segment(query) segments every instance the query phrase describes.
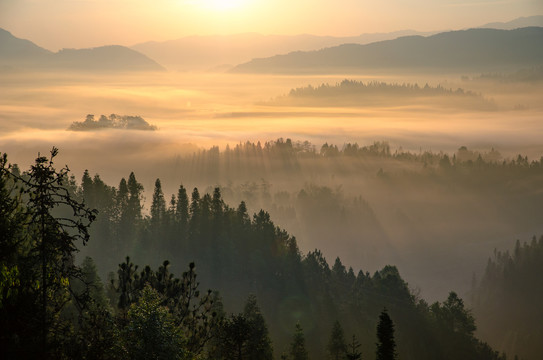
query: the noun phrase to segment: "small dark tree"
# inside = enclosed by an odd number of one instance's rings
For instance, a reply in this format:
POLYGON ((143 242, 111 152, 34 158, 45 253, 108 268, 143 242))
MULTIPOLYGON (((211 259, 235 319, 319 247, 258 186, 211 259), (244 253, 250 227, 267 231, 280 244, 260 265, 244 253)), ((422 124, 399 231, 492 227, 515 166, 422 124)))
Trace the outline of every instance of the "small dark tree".
MULTIPOLYGON (((184 244, 187 239, 189 218, 189 201, 186 190, 182 185, 180 185, 177 196, 176 208, 175 213, 175 221, 176 227, 175 229, 179 237, 178 242, 184 244)), ((179 244, 176 249, 184 249, 179 244)))
POLYGON ((347 360, 361 360, 362 358, 362 353, 357 349, 359 349, 361 345, 356 338, 354 334, 352 337, 352 341, 351 342, 347 347, 345 358, 347 360))
POLYGON ((125 311, 133 304, 138 302, 145 286, 149 285, 160 295, 161 299, 160 305, 165 306, 171 314, 174 325, 182 331, 185 343, 185 350, 195 355, 200 354, 206 344, 214 334, 214 330, 217 325, 217 319, 213 309, 214 298, 210 289, 202 295, 198 289, 199 284, 196 280, 195 264, 190 262, 188 271, 184 272, 181 278, 176 278, 168 270, 169 262, 165 261, 158 271, 154 271, 147 265, 140 274, 137 274, 137 266, 133 265, 127 256, 126 263, 119 264, 118 279, 112 282, 111 286, 119 295, 118 307, 122 311, 121 315, 126 319, 129 314, 125 311))
POLYGON ((305 337, 301 326, 298 322, 296 325, 295 332, 292 343, 291 342, 290 355, 292 360, 308 360, 309 356, 305 346, 305 337))
POLYGON ((396 345, 394 337, 394 325, 385 308, 381 313, 379 317, 379 322, 377 328, 377 336, 378 342, 376 343, 377 347, 376 354, 376 360, 393 360, 397 358, 396 349, 396 345))
POLYGON ((128 323, 121 333, 121 354, 130 359, 184 359, 187 354, 185 350, 184 341, 180 330, 175 324, 173 317, 166 307, 161 305, 162 300, 159 294, 150 286, 146 284, 137 303, 133 303, 128 311, 128 323))
POLYGON ((246 359, 247 346, 251 333, 250 324, 243 314, 234 315, 234 314, 223 323, 221 335, 221 359, 232 359, 241 360, 246 359))
POLYGON ((250 330, 246 351, 247 357, 248 360, 273 360, 273 351, 270 338, 269 339, 268 329, 264 318, 257 303, 256 295, 250 295, 246 302, 243 314, 248 322, 250 330))
POLYGON ((338 360, 343 358, 346 351, 346 347, 345 342, 344 333, 340 323, 336 320, 333 326, 330 338, 328 344, 328 352, 332 360, 338 360))
POLYGON ((156 179, 150 212, 151 212, 151 224, 154 232, 158 232, 164 224, 164 219, 166 212, 166 204, 164 196, 161 185, 160 179, 156 179))
MULTIPOLYGON (((244 312, 236 315, 234 314, 222 321, 215 337, 211 342, 208 353, 209 358, 220 360, 242 359, 253 360, 273 360, 273 351, 269 337, 267 326, 258 306, 254 295, 250 295, 245 305, 244 312)), ((219 310, 222 313, 222 304, 219 310)))

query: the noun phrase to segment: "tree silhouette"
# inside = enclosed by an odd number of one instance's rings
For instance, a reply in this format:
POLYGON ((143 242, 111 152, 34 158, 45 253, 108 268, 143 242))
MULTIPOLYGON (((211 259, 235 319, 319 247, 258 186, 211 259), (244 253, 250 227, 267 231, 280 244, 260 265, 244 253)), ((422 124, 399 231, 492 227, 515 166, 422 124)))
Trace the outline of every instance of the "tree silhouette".
POLYGON ((332 330, 328 344, 328 352, 332 359, 337 360, 342 359, 346 351, 346 347, 345 342, 344 333, 339 321, 336 320, 333 326, 332 330))
POLYGON ((257 303, 256 295, 250 295, 245 305, 243 314, 249 324, 250 329, 246 352, 248 360, 273 360, 273 351, 270 338, 269 337, 268 329, 264 318, 257 303))
POLYGON ((360 348, 361 344, 357 340, 355 336, 353 334, 351 343, 347 346, 346 354, 345 359, 348 360, 361 360, 362 358, 362 354, 358 349, 360 348))
POLYGON ((149 285, 146 285, 142 291, 141 296, 137 303, 133 303, 128 310, 128 323, 121 333, 122 350, 122 357, 139 360, 156 359, 184 359, 187 354, 185 349, 184 342, 180 329, 176 326, 172 315, 165 306, 160 305, 162 300, 158 292, 149 285))
POLYGON ((296 325, 295 332, 291 345, 290 350, 290 355, 292 360, 308 360, 309 358, 308 352, 305 346, 305 337, 301 326, 298 322, 296 325))
POLYGON ((58 171, 55 169, 53 160, 58 155, 58 149, 53 147, 50 153, 50 158, 38 155, 29 171, 21 175, 11 172, 6 173, 5 162, 2 167, 3 173, 9 175, 13 181, 19 184, 22 196, 26 201, 24 210, 27 220, 24 228, 26 235, 24 247, 20 244, 21 251, 19 260, 25 267, 23 284, 26 300, 33 299, 39 305, 30 316, 41 318, 31 326, 39 330, 41 341, 41 358, 50 358, 62 345, 63 337, 70 331, 68 322, 59 315, 71 300, 80 309, 84 306, 88 293, 75 294, 69 282, 82 277, 81 269, 74 264, 74 255, 78 250, 75 243, 80 242, 84 245, 89 239, 89 226, 95 220, 97 211, 89 209, 82 203, 78 202, 70 191, 69 169, 65 167, 58 171))
POLYGON ((160 179, 156 179, 150 212, 151 214, 151 224, 154 231, 156 232, 163 229, 164 223, 164 219, 166 212, 166 204, 164 195, 162 189, 160 179))
POLYGON ((396 349, 396 345, 394 337, 394 325, 385 308, 381 313, 379 317, 379 322, 377 328, 377 337, 378 341, 376 345, 377 345, 376 356, 376 360, 393 360, 397 358, 396 349))

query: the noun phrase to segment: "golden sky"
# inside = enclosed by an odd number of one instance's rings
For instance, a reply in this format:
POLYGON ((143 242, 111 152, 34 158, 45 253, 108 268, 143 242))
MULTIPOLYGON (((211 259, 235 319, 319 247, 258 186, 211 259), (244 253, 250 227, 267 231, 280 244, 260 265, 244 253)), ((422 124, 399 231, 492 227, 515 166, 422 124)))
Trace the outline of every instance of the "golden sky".
POLYGON ((229 0, 22 0, 0 0, 0 27, 12 32, 15 36, 28 39, 44 47, 55 51, 61 48, 77 48, 99 46, 108 44, 133 45, 137 43, 151 40, 164 41, 191 35, 209 35, 254 32, 265 34, 309 34, 342 36, 376 32, 386 32, 409 29, 424 31, 458 29, 477 26, 496 21, 508 21, 518 17, 543 14, 543 0, 229 0))

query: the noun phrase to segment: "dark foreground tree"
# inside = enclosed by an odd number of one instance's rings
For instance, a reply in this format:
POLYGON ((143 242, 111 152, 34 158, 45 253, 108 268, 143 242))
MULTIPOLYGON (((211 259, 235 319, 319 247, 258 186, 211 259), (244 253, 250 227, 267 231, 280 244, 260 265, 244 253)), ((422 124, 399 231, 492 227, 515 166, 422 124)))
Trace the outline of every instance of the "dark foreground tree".
POLYGON ((308 352, 305 345, 305 337, 301 326, 298 322, 296 325, 295 332, 291 345, 290 350, 290 356, 292 360, 308 360, 309 358, 308 352))
POLYGON ((173 317, 166 307, 161 305, 161 296, 150 285, 146 285, 142 292, 138 302, 131 305, 128 311, 128 324, 121 330, 121 340, 120 357, 130 359, 140 360, 155 359, 170 359, 175 360, 188 359, 188 355, 185 349, 185 341, 179 327, 175 326, 175 322, 173 317))
POLYGON ((250 295, 245 305, 243 315, 246 318, 250 328, 249 337, 247 345, 247 360, 273 360, 273 351, 266 322, 257 303, 256 295, 250 295))
POLYGON ((26 221, 20 225, 24 235, 16 241, 15 248, 10 249, 20 271, 18 278, 17 300, 9 306, 2 306, 1 310, 8 319, 11 339, 6 345, 12 355, 23 358, 38 354, 40 358, 57 357, 73 339, 73 319, 67 319, 62 313, 70 303, 79 311, 85 307, 89 297, 87 291, 77 294, 73 293, 72 284, 73 280, 82 278, 81 270, 74 262, 74 256, 77 251, 77 243, 85 244, 89 239, 88 227, 96 216, 96 210, 92 210, 76 200, 71 191, 73 185, 68 175, 69 170, 66 166, 57 172, 52 162, 59 151, 53 147, 50 158, 39 156, 28 172, 21 174, 10 170, 5 161, 2 162, 1 177, 8 177, 18 186, 20 195, 19 199, 26 221))
POLYGON ((247 300, 243 313, 237 314, 232 314, 229 318, 223 319, 215 339, 212 340, 208 351, 208 355, 210 359, 219 360, 230 360, 235 359, 240 360, 244 359, 249 360, 273 360, 273 352, 267 326, 263 316, 261 313, 256 301, 256 296, 250 295, 247 300))
POLYGON ((333 326, 327 349, 331 359, 336 360, 344 359, 344 355, 346 351, 346 347, 345 342, 344 333, 340 323, 336 320, 333 326))
POLYGON ((148 265, 139 273, 137 272, 138 266, 133 264, 128 256, 125 263, 119 264, 118 278, 110 283, 110 290, 118 295, 117 305, 119 318, 127 320, 132 305, 140 302, 144 289, 149 286, 160 295, 160 305, 165 307, 171 315, 173 323, 183 333, 184 341, 184 347, 187 352, 196 356, 201 353, 214 332, 213 330, 218 326, 216 314, 213 310, 214 296, 210 289, 202 295, 198 289, 199 284, 196 280, 195 264, 190 262, 188 270, 183 273, 181 278, 176 278, 169 270, 169 261, 164 261, 157 271, 153 271, 148 265))
POLYGON ((394 337, 394 325, 385 308, 381 313, 379 317, 379 322, 377 328, 377 337, 378 341, 376 345, 377 345, 376 356, 376 360, 393 360, 397 358, 396 349, 396 345, 394 337))
POLYGON ((220 343, 219 347, 220 349, 218 358, 226 360, 229 359, 241 360, 246 359, 247 347, 251 331, 249 323, 243 314, 236 314, 238 315, 233 315, 223 323, 220 336, 220 343))
POLYGON ((359 350, 359 349, 361 345, 360 343, 356 338, 353 334, 351 344, 348 344, 345 357, 346 360, 361 360, 362 358, 362 354, 359 350))

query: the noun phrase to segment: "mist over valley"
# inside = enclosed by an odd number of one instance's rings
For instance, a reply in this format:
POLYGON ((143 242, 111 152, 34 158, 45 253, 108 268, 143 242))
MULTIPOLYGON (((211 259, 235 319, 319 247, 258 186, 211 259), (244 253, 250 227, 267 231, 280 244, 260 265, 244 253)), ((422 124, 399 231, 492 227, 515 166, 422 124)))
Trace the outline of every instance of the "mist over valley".
POLYGON ((531 16, 462 30, 369 32, 359 36, 241 34, 184 36, 177 40, 141 42, 131 47, 116 45, 51 51, 0 29, 0 153, 8 155, 0 161, 2 256, 1 311, 13 313, 2 322, 14 335, 3 332, 0 337, 10 359, 22 354, 90 358, 132 358, 144 347, 153 354, 160 349, 181 359, 232 359, 236 340, 239 359, 301 358, 295 346, 306 346, 312 359, 324 359, 339 354, 382 359, 461 359, 539 358, 541 280, 536 275, 541 269, 543 178, 543 52, 541 16, 531 16), (46 232, 25 219, 46 216, 39 205, 39 171, 50 171, 52 191, 61 191, 45 220, 86 219, 60 236, 79 244, 64 250, 51 246, 49 259, 43 255, 46 232), (387 325, 387 315, 395 323, 397 353, 387 358, 375 349, 375 331, 387 325), (156 311, 164 328, 149 332, 168 342, 146 343, 152 337, 131 332, 133 323, 145 321, 144 308, 156 311), (35 321, 35 348, 21 348, 20 335, 35 321), (338 338, 338 322, 348 338, 334 351, 330 331, 338 338), (92 305, 77 305, 92 282, 92 305), (260 349, 245 334, 261 332, 260 349), (232 339, 233 326, 243 326, 240 338, 232 339), (38 278, 52 289, 50 295, 36 282, 38 278), (33 301, 17 305, 23 293, 33 301), (63 275, 39 278, 49 270, 63 275), (85 247, 77 242, 87 234, 85 247))

